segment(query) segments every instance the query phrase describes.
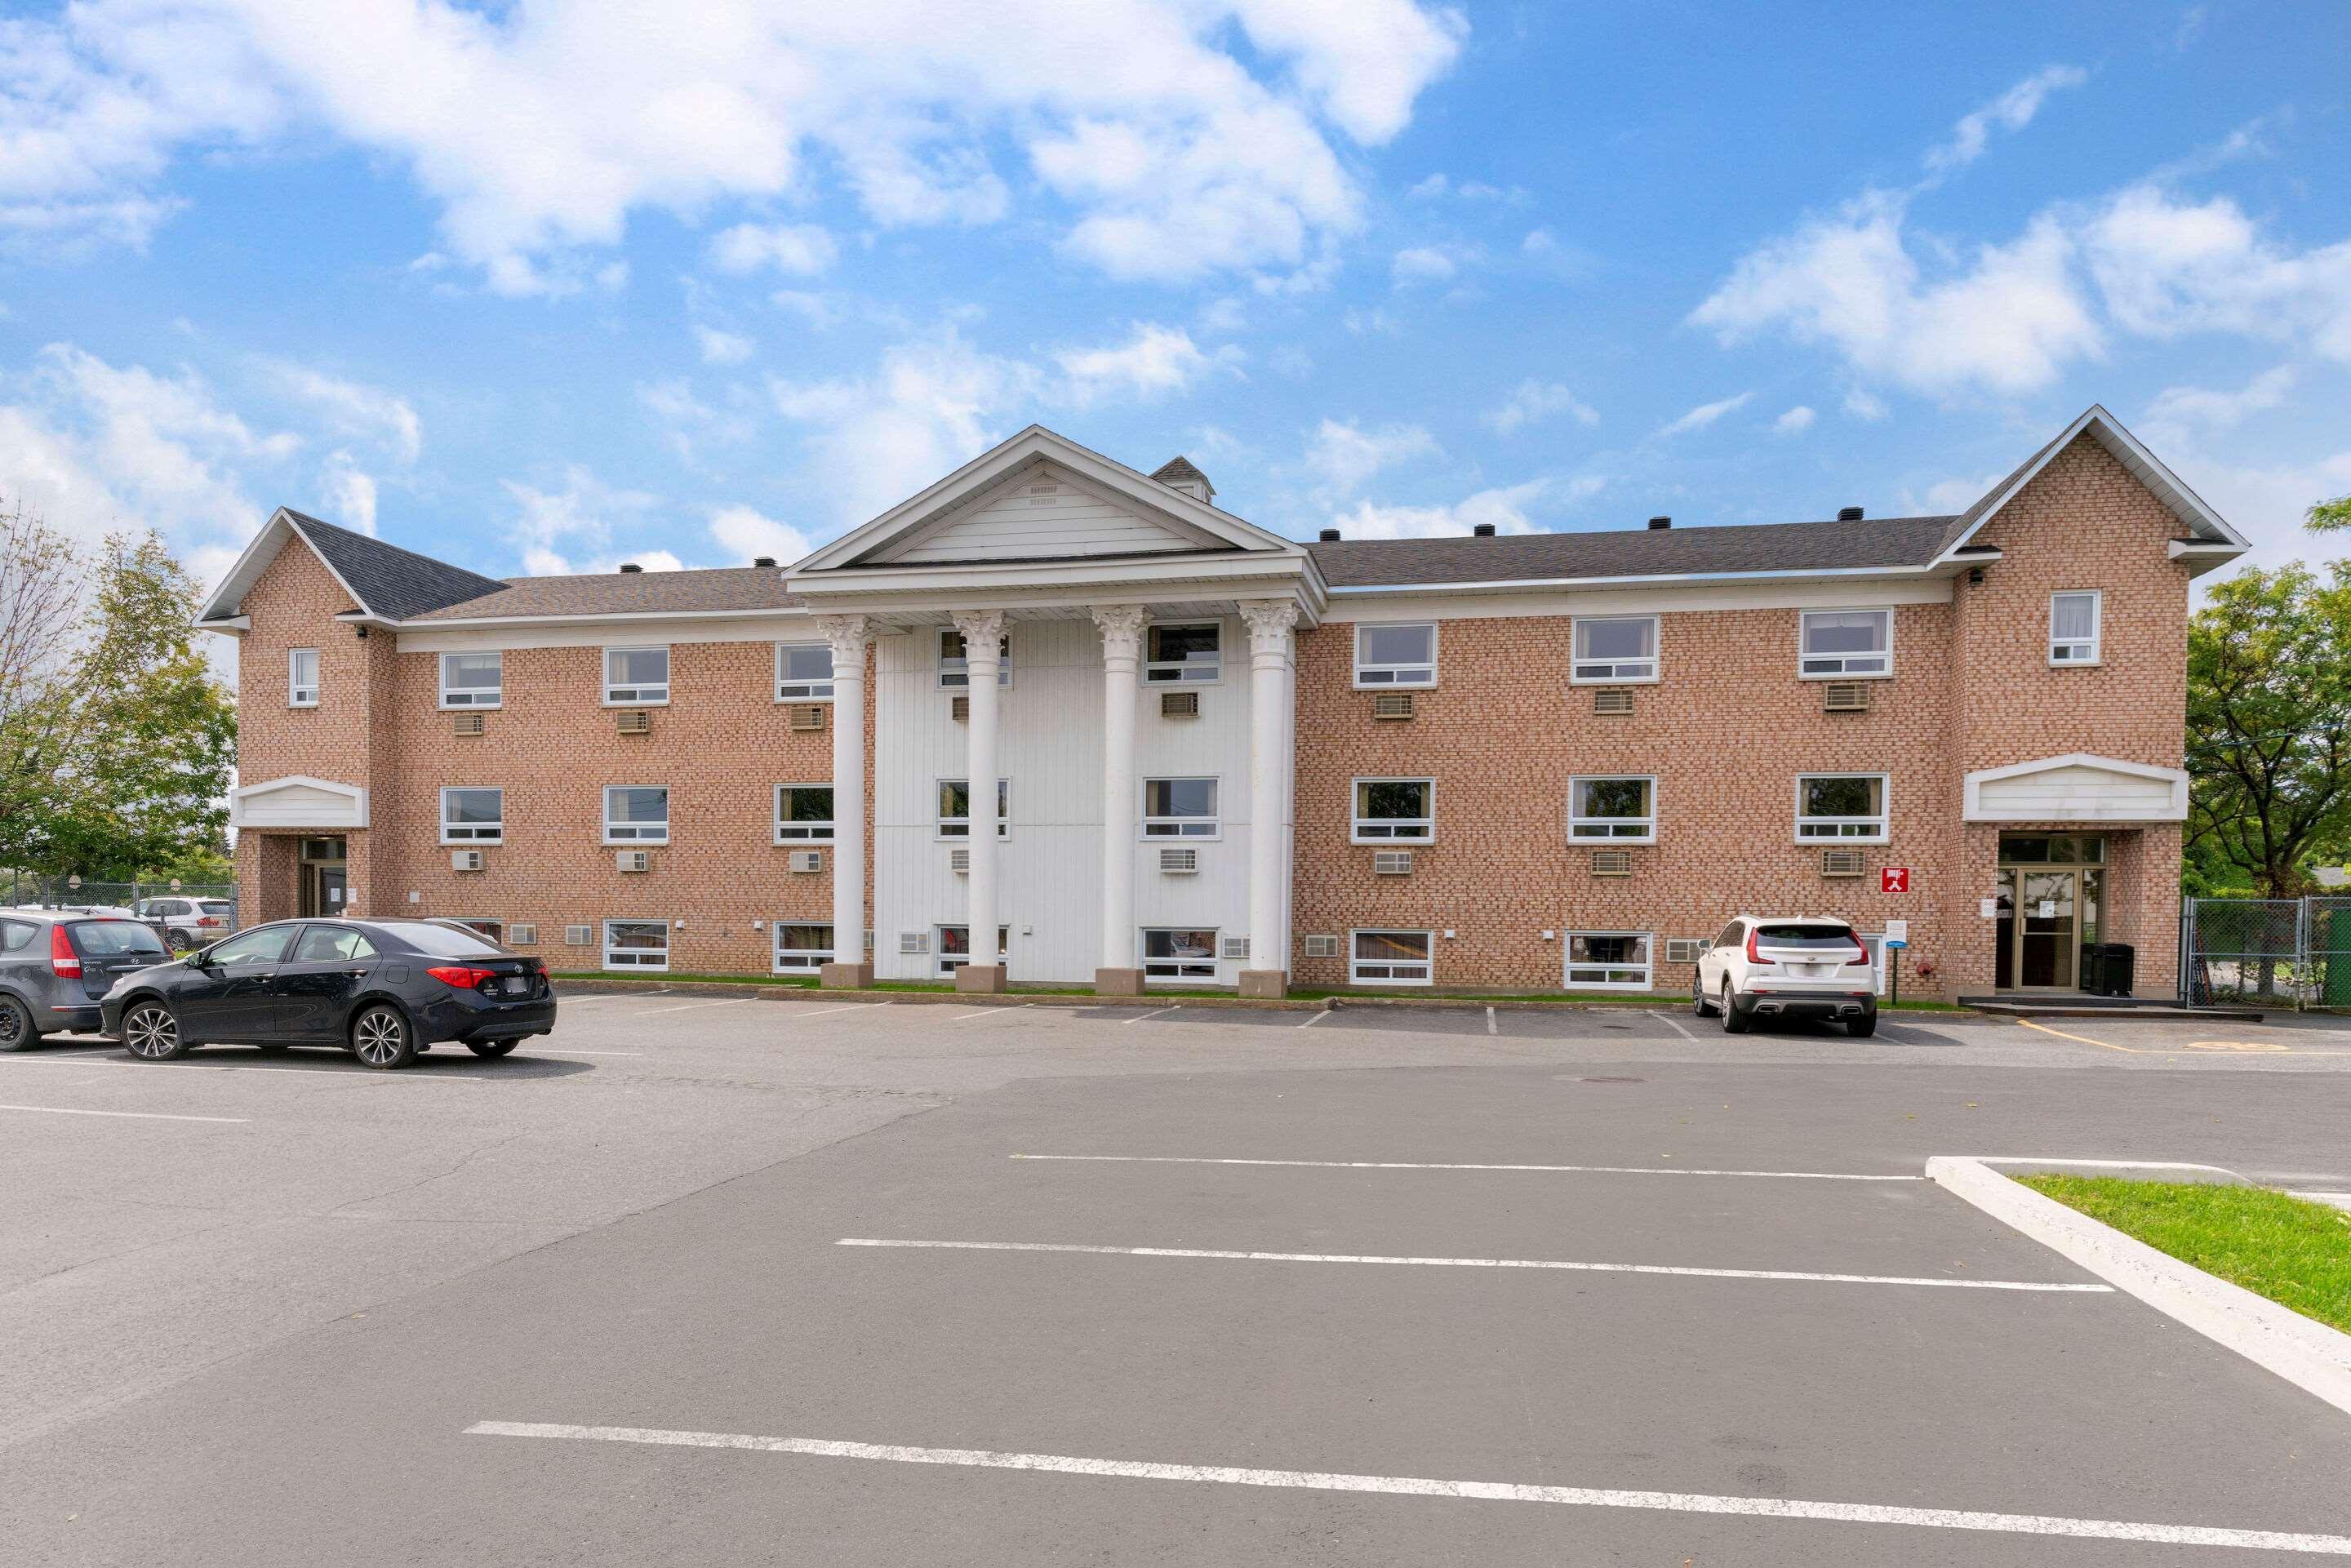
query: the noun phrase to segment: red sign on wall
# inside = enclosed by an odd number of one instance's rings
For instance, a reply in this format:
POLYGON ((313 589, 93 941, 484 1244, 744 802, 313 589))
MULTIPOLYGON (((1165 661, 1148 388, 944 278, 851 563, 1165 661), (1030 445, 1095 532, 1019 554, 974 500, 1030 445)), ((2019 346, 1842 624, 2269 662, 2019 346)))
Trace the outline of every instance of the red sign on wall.
POLYGON ((1881 868, 1881 893, 1886 894, 1903 894, 1909 890, 1910 870, 1907 867, 1886 866, 1881 868))

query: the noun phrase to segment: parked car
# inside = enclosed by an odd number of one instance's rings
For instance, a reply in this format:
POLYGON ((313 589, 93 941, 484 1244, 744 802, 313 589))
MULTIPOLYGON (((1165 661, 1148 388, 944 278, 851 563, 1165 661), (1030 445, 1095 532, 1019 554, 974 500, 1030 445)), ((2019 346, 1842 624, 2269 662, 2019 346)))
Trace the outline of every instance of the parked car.
POLYGON ((121 975, 145 969, 169 957, 162 938, 150 927, 127 917, 92 916, 75 911, 0 911, 0 1051, 26 1050, 37 1044, 46 1033, 97 1030, 101 1022, 101 999, 121 975))
POLYGON ((1699 1017, 1720 1016, 1727 1033, 1746 1032, 1757 1017, 1800 1017, 1842 1020, 1852 1036, 1871 1036, 1876 1026, 1876 973, 1866 946, 1848 923, 1830 918, 1742 916, 1731 922, 1698 963, 1693 990, 1694 1009, 1699 1017))
POLYGON ((503 1056, 523 1039, 551 1030, 558 1005, 540 959, 514 953, 475 930, 438 920, 313 919, 279 922, 254 927, 181 956, 123 977, 103 996, 102 1031, 146 1061, 170 1061, 204 1043, 235 1042, 263 1047, 330 1046, 350 1051, 367 1067, 404 1068, 434 1042, 456 1040, 480 1056, 503 1056))
POLYGON ((137 918, 157 927, 172 951, 184 951, 215 940, 230 934, 235 904, 225 899, 174 895, 144 899, 137 906, 137 918))
POLYGON ((94 904, 26 904, 16 906, 16 910, 29 914, 46 914, 53 915, 78 915, 121 919, 134 919, 139 918, 130 907, 94 904))

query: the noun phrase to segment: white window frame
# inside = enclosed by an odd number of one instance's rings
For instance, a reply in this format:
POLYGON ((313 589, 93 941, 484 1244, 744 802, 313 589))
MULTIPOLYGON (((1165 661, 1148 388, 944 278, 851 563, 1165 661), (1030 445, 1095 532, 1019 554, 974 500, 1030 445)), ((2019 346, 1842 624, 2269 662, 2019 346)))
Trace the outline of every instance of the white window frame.
POLYGON ((1426 689, 1437 685, 1440 656, 1438 622, 1432 620, 1356 622, 1353 634, 1353 687, 1378 691, 1426 689), (1425 627, 1429 632, 1429 658, 1425 666, 1417 663, 1366 665, 1364 655, 1364 637, 1367 631, 1425 627), (1426 678, 1393 679, 1393 672, 1425 670, 1426 678), (1365 670, 1392 672, 1392 679, 1366 680, 1365 670))
POLYGON ((322 681, 320 668, 320 649, 314 647, 287 649, 287 707, 292 708, 313 708, 319 706, 322 681), (306 684, 300 678, 298 661, 307 653, 311 663, 310 680, 306 684))
POLYGON ((444 845, 465 845, 476 847, 503 844, 503 786, 446 786, 440 789, 440 844, 444 845), (453 821, 450 811, 450 796, 463 791, 487 792, 498 795, 498 820, 491 824, 473 823, 460 824, 453 821))
POLYGON ((1646 992, 1653 989, 1657 942, 1654 934, 1638 931, 1586 929, 1562 931, 1563 986, 1570 990, 1587 989, 1619 990, 1646 992), (1643 943, 1644 960, 1638 964, 1588 961, 1579 964, 1573 956, 1574 939, 1594 937, 1632 938, 1643 943), (1577 970, 1637 975, 1635 978, 1577 978, 1577 970))
MULTIPOLYGON (((935 841, 956 843, 968 843, 970 818, 935 815, 935 841), (949 828, 958 824, 961 831, 949 831, 949 828)), ((1009 804, 1009 776, 998 779, 1000 814, 998 837, 1000 841, 1008 839, 1011 822, 1009 804)), ((952 778, 942 778, 935 780, 933 800, 935 815, 939 808, 938 790, 956 782, 965 782, 968 805, 969 780, 952 778)))
POLYGON ((2051 593, 2049 615, 2049 664, 2057 668, 2074 668, 2096 665, 2102 662, 2103 612, 2103 590, 2056 590, 2051 593), (2059 639, 2056 628, 2057 601, 2068 598, 2088 598, 2091 602, 2091 630, 2087 639, 2059 639), (2060 648, 2081 648, 2086 650, 2081 657, 2060 657, 2060 648))
MULTIPOLYGON (((932 955, 933 978, 952 978, 956 970, 967 966, 973 960, 967 950, 964 956, 950 955, 946 950, 943 934, 951 929, 969 930, 967 922, 942 923, 932 927, 932 955)), ((1010 925, 1008 922, 998 925, 999 960, 1009 968, 1010 925)))
POLYGON ((602 650, 602 706, 632 707, 664 706, 669 706, 673 659, 671 646, 664 644, 625 644, 606 646, 602 650), (615 681, 612 662, 615 654, 662 652, 664 662, 664 679, 659 683, 627 684, 615 681), (632 695, 624 696, 616 695, 623 691, 638 694, 658 689, 659 696, 632 695))
POLYGON ((1434 779, 1423 776, 1399 776, 1392 777, 1358 777, 1350 781, 1351 844, 1412 847, 1434 843, 1434 779), (1365 818, 1360 814, 1362 787, 1375 784, 1418 784, 1425 787, 1427 816, 1420 818, 1365 818), (1392 824, 1416 824, 1426 830, 1417 835, 1396 835, 1392 824), (1384 833, 1370 830, 1374 824, 1391 824, 1389 831, 1384 833))
POLYGON ((1568 835, 1572 842, 1607 845, 1634 845, 1653 844, 1656 841, 1657 779, 1655 775, 1573 775, 1570 780, 1568 835), (1582 787, 1588 783, 1624 782, 1637 781, 1647 786, 1646 815, 1639 818, 1599 817, 1582 815, 1582 787), (1638 832, 1624 834, 1614 830, 1637 824, 1638 832))
POLYGON ((438 707, 442 709, 480 710, 500 708, 503 705, 503 649, 445 652, 437 655, 436 665, 438 679, 438 707), (499 680, 496 686, 487 689, 487 700, 482 700, 484 688, 465 688, 454 695, 448 680, 450 661, 468 658, 488 658, 497 661, 499 680))
MULTIPOLYGON (((969 687, 967 660, 962 656, 950 656, 946 652, 946 640, 951 637, 960 640, 961 633, 953 627, 937 628, 935 647, 937 687, 942 690, 967 693, 969 687)), ((998 682, 999 689, 1008 689, 1012 685, 1012 663, 1008 631, 1001 635, 998 682)))
POLYGON ((667 972, 670 967, 671 928, 668 920, 637 919, 607 919, 601 923, 602 969, 628 973, 667 972), (643 949, 616 949, 613 945, 614 929, 621 926, 641 926, 656 928, 662 933, 663 942, 656 962, 639 961, 635 956, 615 962, 616 952, 636 955, 644 953, 643 949))
POLYGON ((1347 952, 1350 985, 1427 987, 1435 984, 1433 976, 1436 936, 1435 931, 1408 928, 1379 927, 1350 929, 1347 952), (1424 972, 1416 977, 1399 977, 1394 975, 1366 977, 1363 972, 1365 963, 1357 951, 1358 938, 1371 936, 1419 936, 1423 940, 1427 956, 1424 960, 1371 961, 1374 967, 1390 969, 1416 964, 1424 972))
POLYGON ((625 784, 604 787, 602 798, 603 818, 603 844, 613 847, 657 847, 669 843, 672 815, 672 787, 664 785, 625 784), (664 817, 656 830, 653 824, 616 821, 612 814, 612 792, 629 789, 660 789, 664 797, 664 817))
POLYGON ((823 964, 836 962, 837 936, 823 949, 785 948, 782 940, 784 934, 791 929, 832 931, 831 922, 817 920, 776 920, 771 923, 771 972, 778 974, 818 973, 823 964))
POLYGON ((1174 620, 1147 623, 1144 632, 1143 680, 1145 685, 1168 685, 1185 688, 1222 684, 1227 638, 1225 623, 1218 618, 1198 620, 1174 620), (1207 629, 1215 632, 1217 639, 1217 663, 1201 674, 1199 666, 1190 665, 1180 660, 1155 660, 1150 657, 1152 633, 1165 630, 1192 630, 1207 629))
POLYGON ((1167 775, 1142 779, 1140 810, 1141 836, 1148 841, 1193 843, 1220 841, 1222 792, 1220 776, 1167 775), (1211 814, 1206 818, 1184 816, 1155 816, 1149 813, 1150 790, 1153 783, 1178 783, 1205 782, 1211 786, 1214 798, 1211 814))
POLYGON ((778 642, 774 646, 775 701, 781 703, 831 703, 834 697, 834 676, 831 674, 821 681, 811 680, 793 681, 788 674, 789 655, 793 650, 811 648, 822 651, 831 660, 831 647, 827 642, 778 642))
POLYGON ((1883 772, 1825 771, 1800 774, 1794 781, 1795 841, 1802 844, 1833 846, 1881 845, 1890 842, 1890 776, 1883 772), (1877 781, 1880 812, 1875 817, 1834 817, 1808 818, 1804 812, 1805 784, 1813 779, 1866 779, 1877 781), (1827 833, 1806 833, 1806 822, 1835 826, 1839 831, 1827 833), (1848 833, 1844 829, 1859 826, 1870 831, 1848 833))
POLYGON ((1662 617, 1654 615, 1579 616, 1572 619, 1570 655, 1572 685, 1614 685, 1656 684, 1661 680, 1662 654, 1662 617), (1588 624, 1646 621, 1649 626, 1650 654, 1644 660, 1614 660, 1587 659, 1582 652, 1583 628, 1588 624), (1586 664, 1605 664, 1614 674, 1588 674, 1583 672, 1586 664))
POLYGON ((1876 605, 1824 608, 1799 611, 1798 674, 1802 680, 1865 680, 1891 679, 1894 673, 1896 613, 1892 606, 1876 605), (1808 626, 1813 616, 1877 615, 1885 617, 1886 644, 1883 653, 1807 654, 1806 648, 1808 626), (1853 670, 1846 666, 1847 660, 1875 660, 1883 658, 1883 670, 1853 670), (1804 667, 1814 659, 1837 661, 1838 669, 1813 672, 1804 667))
POLYGON ((1137 951, 1141 960, 1146 985, 1155 982, 1213 981, 1217 978, 1222 930, 1192 926, 1141 927, 1137 951), (1149 938, 1155 933, 1173 935, 1186 932, 1197 933, 1205 929, 1210 937, 1207 957, 1174 956, 1154 959, 1148 952, 1149 938))
POLYGON ((783 813, 783 797, 786 790, 822 789, 831 792, 835 787, 828 782, 780 783, 775 786, 773 796, 774 841, 778 845, 804 846, 829 845, 834 841, 836 817, 819 823, 811 821, 788 822, 783 813))

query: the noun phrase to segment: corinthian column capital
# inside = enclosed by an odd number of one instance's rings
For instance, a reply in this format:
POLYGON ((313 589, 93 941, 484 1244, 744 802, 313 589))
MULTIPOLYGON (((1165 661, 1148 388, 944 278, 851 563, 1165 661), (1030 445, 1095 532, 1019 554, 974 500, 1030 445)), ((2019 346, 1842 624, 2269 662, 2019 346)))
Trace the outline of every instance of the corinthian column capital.
POLYGON ((994 655, 1004 630, 1004 612, 1000 610, 956 611, 950 615, 953 624, 964 639, 967 653, 975 646, 987 649, 990 657, 994 655))
POLYGON ((836 667, 849 663, 862 672, 865 651, 871 633, 867 619, 861 615, 829 615, 819 618, 819 626, 830 643, 836 667))
POLYGON ((1244 601, 1239 606, 1240 612, 1249 628, 1253 653, 1261 656, 1287 657, 1291 651, 1291 632, 1297 622, 1299 612, 1295 601, 1244 601))
POLYGON ((1090 615, 1100 631, 1106 663, 1134 663, 1140 658, 1142 630, 1149 617, 1145 607, 1130 605, 1092 606, 1090 615))

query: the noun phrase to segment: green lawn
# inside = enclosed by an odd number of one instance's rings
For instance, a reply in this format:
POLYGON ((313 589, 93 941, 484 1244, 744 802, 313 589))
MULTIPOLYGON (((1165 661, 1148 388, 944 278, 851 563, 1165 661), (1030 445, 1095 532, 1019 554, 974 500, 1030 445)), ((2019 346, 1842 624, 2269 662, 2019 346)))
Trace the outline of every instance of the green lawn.
POLYGON ((2022 1183, 2166 1253, 2336 1329, 2351 1333, 2351 1213, 2263 1188, 2056 1175, 2021 1177, 2022 1183))

